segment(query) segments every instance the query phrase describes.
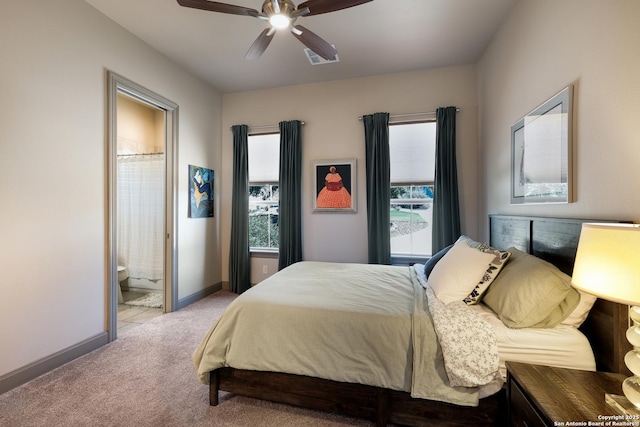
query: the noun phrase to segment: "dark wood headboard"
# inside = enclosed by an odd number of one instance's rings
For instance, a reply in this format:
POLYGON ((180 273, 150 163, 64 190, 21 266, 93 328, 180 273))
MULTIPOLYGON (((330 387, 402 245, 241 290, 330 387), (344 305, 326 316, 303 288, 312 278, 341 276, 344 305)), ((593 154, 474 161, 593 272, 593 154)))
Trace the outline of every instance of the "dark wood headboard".
MULTIPOLYGON (((613 221, 518 216, 490 215, 489 220, 490 245, 502 250, 513 247, 536 256, 553 264, 568 275, 572 274, 582 224, 586 222, 621 222, 613 221)), ((628 325, 628 306, 598 299, 585 322, 580 329, 589 339, 595 355, 598 371, 617 372, 631 375, 624 364, 624 356, 631 346, 627 341, 625 335, 628 325)))

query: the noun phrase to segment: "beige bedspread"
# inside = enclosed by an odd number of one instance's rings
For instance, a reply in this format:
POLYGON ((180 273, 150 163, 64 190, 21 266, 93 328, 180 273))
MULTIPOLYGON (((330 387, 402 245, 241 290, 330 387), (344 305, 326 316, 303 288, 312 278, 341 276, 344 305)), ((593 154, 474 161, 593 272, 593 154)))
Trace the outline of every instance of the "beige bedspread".
POLYGON ((375 265, 311 262, 305 261, 292 265, 260 283, 234 300, 208 332, 194 353, 193 360, 201 382, 208 383, 208 371, 223 367, 252 370, 284 372, 346 382, 365 384, 410 392, 412 396, 470 406, 478 405, 478 388, 450 387, 442 359, 442 355, 429 313, 424 290, 417 279, 413 268, 375 265))

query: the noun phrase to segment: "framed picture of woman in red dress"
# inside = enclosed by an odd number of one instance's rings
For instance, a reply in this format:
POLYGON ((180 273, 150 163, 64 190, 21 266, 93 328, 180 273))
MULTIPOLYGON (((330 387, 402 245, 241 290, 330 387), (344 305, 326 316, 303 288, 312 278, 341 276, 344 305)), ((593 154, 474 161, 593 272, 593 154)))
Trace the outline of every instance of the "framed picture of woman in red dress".
POLYGON ((313 212, 357 212, 356 199, 356 159, 338 159, 336 160, 317 160, 312 162, 313 178, 313 212))

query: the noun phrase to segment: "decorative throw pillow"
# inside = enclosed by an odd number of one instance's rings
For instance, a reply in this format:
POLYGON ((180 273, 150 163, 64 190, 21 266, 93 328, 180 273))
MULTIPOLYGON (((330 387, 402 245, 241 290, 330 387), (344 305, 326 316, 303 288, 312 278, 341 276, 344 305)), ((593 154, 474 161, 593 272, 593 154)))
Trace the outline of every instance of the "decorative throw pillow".
POLYGON ((425 263, 424 268, 424 272, 427 279, 435 266, 453 246, 453 243, 435 254, 425 263))
POLYGON ((493 254, 494 258, 491 262, 486 271, 476 286, 464 300, 467 305, 479 304, 483 295, 500 272, 511 256, 511 253, 507 251, 501 251, 490 246, 486 243, 480 243, 464 235, 459 238, 457 242, 465 241, 470 247, 485 253, 493 254))
POLYGON ((571 278, 549 263, 536 257, 513 248, 509 248, 511 259, 491 285, 483 298, 483 302, 496 313, 506 326, 513 328, 549 328, 555 326, 565 319, 578 305, 580 298, 579 294, 571 285, 571 278))
POLYGON ((494 257, 492 254, 487 254, 474 249, 470 248, 466 242, 459 242, 450 249, 435 266, 430 275, 427 283, 433 290, 437 298, 445 305, 455 301, 462 301, 474 288, 478 283, 480 279, 486 271, 489 264, 494 257))

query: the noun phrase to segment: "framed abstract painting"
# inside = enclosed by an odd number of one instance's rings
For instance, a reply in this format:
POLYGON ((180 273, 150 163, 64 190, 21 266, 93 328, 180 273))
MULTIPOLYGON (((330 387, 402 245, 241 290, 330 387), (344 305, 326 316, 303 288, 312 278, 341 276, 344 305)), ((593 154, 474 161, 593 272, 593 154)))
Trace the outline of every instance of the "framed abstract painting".
POLYGON ((203 167, 189 165, 189 201, 188 218, 203 218, 214 217, 214 171, 203 167))

